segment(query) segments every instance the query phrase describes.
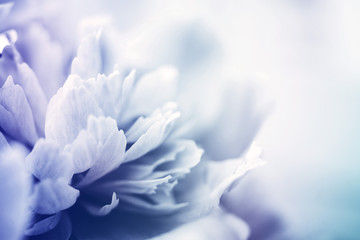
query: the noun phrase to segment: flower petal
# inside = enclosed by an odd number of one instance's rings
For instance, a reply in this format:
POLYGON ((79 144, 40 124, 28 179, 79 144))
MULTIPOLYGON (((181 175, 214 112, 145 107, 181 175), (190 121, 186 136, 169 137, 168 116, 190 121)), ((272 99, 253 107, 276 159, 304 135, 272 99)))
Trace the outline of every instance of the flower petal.
POLYGON ((20 85, 23 89, 25 95, 33 114, 37 132, 41 136, 43 135, 47 102, 44 92, 42 90, 34 73, 26 63, 22 63, 19 54, 14 46, 10 45, 5 47, 3 51, 2 55, 0 59, 0 84, 2 84, 8 77, 10 74, 12 76, 14 83, 20 85))
POLYGON ((61 219, 62 217, 62 213, 60 212, 57 213, 52 215, 34 223, 33 225, 26 229, 24 233, 29 236, 32 235, 37 235, 42 234, 51 230, 55 228, 61 219))
POLYGON ((100 31, 87 35, 82 41, 78 49, 77 55, 74 59, 72 63, 71 69, 71 73, 79 75, 83 79, 87 79, 92 77, 96 77, 101 71, 101 63, 102 65, 101 56, 101 51, 99 41, 101 35, 100 31))
POLYGON ((55 144, 49 140, 41 139, 36 143, 31 153, 27 156, 26 161, 32 174, 40 180, 50 179, 55 180, 59 178, 63 178, 69 184, 74 173, 74 169, 73 165, 72 156, 68 153, 63 151, 55 144))
POLYGON ((148 115, 152 113, 155 109, 161 106, 170 101, 174 101, 176 97, 177 81, 177 71, 174 67, 168 66, 163 66, 158 69, 143 76, 135 83, 134 89, 130 97, 129 102, 126 113, 123 117, 125 123, 128 120, 139 117, 141 115, 148 115))
POLYGON ((180 115, 180 112, 175 112, 176 105, 173 103, 168 103, 161 109, 155 110, 151 116, 144 118, 139 118, 129 130, 126 134, 130 142, 136 142, 127 150, 126 154, 125 161, 130 161, 138 158, 142 156, 151 150, 157 147, 161 144, 171 131, 175 121, 180 115))
POLYGON ((22 88, 18 85, 15 85, 11 76, 9 76, 7 80, 4 84, 2 88, 0 88, 0 127, 9 135, 14 138, 24 142, 27 144, 34 144, 38 137, 36 129, 32 112, 24 92, 22 88), (23 111, 19 111, 20 108, 23 111))
POLYGON ((0 133, 0 151, 5 150, 2 148, 8 148, 10 147, 5 137, 1 131, 0 133))
POLYGON ((36 235, 34 236, 30 236, 29 240, 66 240, 70 239, 70 238, 72 231, 72 227, 70 219, 68 215, 64 212, 60 212, 60 213, 53 215, 52 216, 34 224, 32 229, 28 229, 25 234, 32 235, 36 235))
POLYGON ((34 196, 35 200, 32 205, 34 211, 39 214, 54 214, 60 211, 68 208, 75 204, 76 200, 79 195, 79 191, 75 189, 68 185, 67 181, 61 178, 56 180, 46 179, 35 185, 34 196))
POLYGON ((117 130, 117 125, 115 121, 109 117, 108 118, 102 117, 96 118, 91 115, 88 120, 88 126, 87 131, 96 139, 97 143, 96 148, 97 148, 96 155, 90 156, 94 159, 90 160, 93 164, 85 176, 77 186, 80 187, 87 185, 93 182, 102 177, 111 171, 115 169, 123 162, 124 158, 125 151, 126 145, 126 139, 124 134, 122 130, 117 130))
POLYGON ((231 159, 220 161, 205 161, 196 166, 184 179, 179 180, 179 184, 174 188, 176 198, 178 202, 189 202, 189 207, 182 212, 181 218, 185 221, 204 216, 213 210, 219 203, 220 199, 224 192, 228 191, 244 174, 253 169, 264 164, 264 161, 259 158, 259 149, 256 145, 249 149, 250 154, 243 159, 231 159))
POLYGON ((47 31, 40 23, 33 22, 22 28, 16 30, 19 36, 17 41, 16 46, 23 59, 31 68, 37 76, 40 85, 47 98, 50 99, 64 83, 66 79, 66 77, 64 69, 68 63, 65 59, 65 55, 62 46, 57 42, 53 41, 47 31))
POLYGON ((218 210, 210 215, 195 221, 183 225, 179 227, 174 230, 164 234, 150 239, 153 240, 173 240, 182 239, 205 240, 216 240, 220 239, 235 240, 245 240, 249 238, 250 232, 249 228, 245 222, 233 215, 225 212, 218 210))
POLYGON ((69 143, 73 142, 81 130, 86 128, 88 116, 91 114, 95 116, 100 116, 104 114, 95 100, 84 86, 82 86, 82 81, 78 76, 70 75, 63 87, 59 89, 56 95, 53 96, 49 103, 46 117, 45 132, 46 137, 53 140, 62 147, 69 143))
POLYGON ((119 199, 117 197, 115 192, 113 192, 112 196, 111 203, 103 206, 100 208, 94 206, 89 204, 85 204, 86 209, 93 215, 98 216, 103 216, 108 215, 111 211, 117 207, 119 203, 119 199))
POLYGON ((14 4, 13 2, 9 2, 5 3, 0 3, 0 19, 1 21, 6 18, 9 14, 14 4))

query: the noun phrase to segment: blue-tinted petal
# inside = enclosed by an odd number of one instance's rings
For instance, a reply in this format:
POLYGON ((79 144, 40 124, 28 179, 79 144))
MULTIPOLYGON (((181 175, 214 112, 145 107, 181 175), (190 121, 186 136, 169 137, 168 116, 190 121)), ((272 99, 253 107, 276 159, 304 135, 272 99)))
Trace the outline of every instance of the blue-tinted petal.
POLYGON ((130 194, 152 194, 156 193, 157 188, 161 185, 168 183, 171 178, 170 174, 167 176, 155 179, 130 180, 125 180, 127 179, 121 180, 113 181, 98 185, 96 185, 96 187, 100 187, 104 189, 110 189, 114 191, 118 194, 125 194, 123 193, 130 194))
POLYGON ((175 161, 175 160, 180 152, 184 151, 186 145, 175 143, 168 144, 163 144, 155 150, 150 152, 144 156, 136 160, 122 165, 115 173, 121 178, 130 179, 141 179, 145 178, 149 176, 153 173, 156 168, 164 163, 171 161, 175 161))
POLYGON ((4 21, 2 20, 5 19, 9 14, 14 4, 13 2, 8 2, 6 3, 0 3, 0 21, 4 21))
POLYGON ((30 185, 31 181, 30 177, 27 173, 23 161, 24 155, 21 149, 16 148, 13 150, 9 148, 0 149, 0 195, 1 193, 0 202, 0 239, 4 239, 15 240, 20 239, 25 228, 29 215, 27 210, 29 199, 30 185))
POLYGON ((125 161, 130 161, 138 158, 142 156, 151 150, 157 147, 161 144, 171 131, 175 121, 180 115, 180 113, 176 111, 176 104, 169 102, 161 109, 155 110, 151 116, 144 118, 139 118, 134 124, 135 126, 131 128, 126 134, 130 141, 135 143, 127 150, 126 154, 125 161))
POLYGON ((152 240, 173 240, 182 239, 205 240, 217 240, 221 239, 232 240, 244 240, 248 239, 250 231, 246 223, 232 214, 223 212, 224 211, 218 210, 213 212, 212 214, 195 221, 183 225, 165 234, 152 238, 152 240))
POLYGON ((15 85, 11 76, 9 76, 7 80, 4 84, 2 88, 0 88, 0 125, 3 130, 10 136, 16 139, 24 142, 28 144, 34 144, 38 137, 34 121, 33 114, 23 90, 19 85, 15 85))
POLYGON ((129 212, 151 216, 164 216, 168 214, 172 214, 178 211, 183 209, 189 205, 185 202, 179 203, 167 201, 169 198, 168 196, 158 203, 154 203, 138 196, 128 195, 118 195, 120 202, 121 207, 124 211, 129 212))
POLYGON ((0 151, 4 150, 2 149, 4 148, 8 148, 10 147, 5 137, 1 131, 0 134, 0 151))
POLYGON ((85 176, 78 185, 79 187, 87 185, 95 181, 115 169, 123 162, 125 153, 126 143, 126 139, 124 134, 122 130, 118 131, 117 125, 115 121, 109 117, 108 118, 102 117, 96 118, 91 115, 88 120, 88 125, 87 130, 96 140, 96 154, 92 156, 93 160, 90 160, 93 164, 88 171, 85 176))
POLYGON ((111 203, 103 206, 101 207, 97 207, 89 204, 85 204, 86 209, 93 215, 98 216, 103 216, 108 215, 111 211, 117 207, 119 203, 119 199, 117 197, 115 192, 113 192, 111 200, 111 203))
POLYGON ((103 115, 102 111, 95 100, 84 86, 82 86, 82 80, 78 77, 74 75, 70 75, 63 87, 59 89, 56 95, 53 96, 49 103, 46 117, 45 132, 46 137, 53 140, 58 144, 63 147, 67 144, 73 142, 81 130, 86 128, 88 116, 91 114, 95 116, 103 115))
POLYGON ((79 195, 79 191, 75 189, 68 185, 67 181, 60 178, 55 180, 47 179, 41 181, 35 186, 34 195, 34 201, 32 207, 35 212, 39 214, 54 214, 60 211, 68 208, 72 206, 76 201, 79 195))
POLYGON ((57 213, 52 215, 45 218, 34 223, 25 230, 24 233, 27 235, 37 235, 45 233, 55 228, 61 219, 62 217, 62 213, 60 212, 57 213))
MULTIPOLYGON (((54 215, 49 219, 45 219, 47 223, 43 222, 40 227, 40 225, 37 226, 37 230, 38 232, 42 231, 43 233, 42 234, 38 233, 37 234, 39 235, 34 235, 29 237, 29 240, 66 240, 70 239, 72 228, 71 222, 69 217, 67 213, 61 212, 61 213, 54 215)), ((32 233, 34 234, 35 230, 35 228, 32 233)), ((31 233, 29 230, 28 233, 31 233)))
POLYGON ((169 101, 173 101, 176 99, 177 79, 178 74, 176 69, 170 66, 164 66, 152 72, 146 74, 141 77, 136 83, 133 91, 130 97, 125 116, 122 116, 123 119, 132 119, 141 115, 150 115, 157 107, 162 106, 169 101))
POLYGON ((97 78, 92 78, 82 82, 83 86, 87 89, 94 98, 99 106, 103 111, 105 116, 109 116, 113 118, 117 117, 121 109, 122 101, 121 96, 122 98, 122 91, 123 81, 118 71, 114 71, 113 73, 108 76, 102 74, 97 76, 97 78))
POLYGON ((177 201, 184 202, 189 202, 189 207, 182 212, 181 217, 184 221, 206 215, 219 205, 220 197, 226 192, 248 171, 264 164, 264 162, 259 158, 260 154, 260 150, 256 145, 249 149, 249 153, 245 158, 222 160, 224 161, 203 161, 192 170, 184 179, 180 179, 174 190, 177 201))
POLYGON ((100 31, 87 35, 82 41, 78 49, 77 55, 74 59, 72 63, 71 69, 71 73, 79 75, 83 79, 87 79, 92 77, 96 77, 101 71, 101 63, 102 65, 101 56, 101 51, 99 41, 101 35, 100 31))
POLYGON ((2 55, 0 59, 0 84, 4 83, 8 76, 11 75, 13 79, 14 83, 20 85, 23 89, 25 95, 33 114, 36 127, 39 135, 43 135, 47 102, 45 95, 42 90, 34 73, 29 67, 26 63, 22 63, 21 58, 18 53, 14 46, 6 46, 3 51, 2 55))
POLYGON ((254 93, 251 89, 234 82, 227 85, 221 99, 221 107, 217 113, 213 122, 203 133, 197 142, 203 146, 207 155, 214 160, 218 160, 238 157, 249 147, 261 124, 264 118, 264 112, 258 111, 254 97, 254 93))
POLYGON ((19 36, 17 41, 16 46, 24 61, 29 65, 36 75, 43 90, 47 98, 50 99, 65 82, 66 78, 64 69, 65 69, 67 62, 65 58, 62 46, 59 43, 52 40, 49 34, 41 24, 36 22, 32 22, 17 30, 19 36))
POLYGON ((63 151, 55 144, 49 140, 41 139, 36 143, 31 153, 27 156, 26 161, 32 174, 40 180, 44 180, 48 178, 54 180, 62 178, 69 183, 74 173, 74 168, 71 154, 63 151))

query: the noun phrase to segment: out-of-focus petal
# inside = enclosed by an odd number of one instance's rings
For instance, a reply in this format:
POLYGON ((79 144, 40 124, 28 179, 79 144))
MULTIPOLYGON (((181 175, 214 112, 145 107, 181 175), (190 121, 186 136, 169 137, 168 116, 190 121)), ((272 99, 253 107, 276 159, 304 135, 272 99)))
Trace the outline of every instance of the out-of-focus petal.
POLYGON ((128 111, 126 112, 126 116, 122 116, 123 119, 129 120, 137 117, 143 115, 147 115, 151 114, 154 110, 160 106, 164 105, 167 102, 176 100, 177 86, 177 78, 178 72, 174 67, 170 66, 163 66, 152 72, 148 73, 144 75, 138 80, 137 80, 132 93, 130 97, 128 106, 127 107, 128 111))
POLYGON ((8 148, 10 147, 5 137, 1 131, 0 134, 0 151, 4 150, 2 149, 4 148, 8 148))
POLYGON ((79 191, 75 189, 68 185, 67 181, 61 178, 56 180, 46 179, 35 185, 34 196, 35 200, 32 207, 35 212, 39 214, 54 214, 59 212, 70 207, 75 203, 77 198, 79 195, 79 191))
POLYGON ((101 51, 99 41, 101 34, 102 33, 98 31, 90 34, 83 39, 78 49, 77 55, 74 59, 72 63, 71 69, 71 73, 79 75, 83 79, 87 79, 92 77, 96 77, 101 71, 102 64, 101 57, 101 51))
POLYGON ((5 148, 0 148, 0 191, 1 195, 0 200, 0 239, 16 240, 20 239, 22 235, 29 217, 29 213, 27 209, 29 200, 30 185, 31 181, 30 177, 27 173, 23 162, 24 158, 24 155, 21 149, 13 148, 15 149, 5 148))
POLYGON ((26 143, 27 144, 34 144, 38 137, 34 121, 33 114, 23 90, 19 85, 15 85, 11 76, 9 76, 7 80, 4 84, 2 88, 0 88, 0 125, 3 130, 10 136, 26 143), (23 109, 20 112, 19 109, 23 109))
POLYGON ((28 235, 33 235, 34 236, 29 236, 29 240, 66 240, 70 239, 72 228, 71 222, 69 217, 67 213, 61 212, 61 213, 50 216, 52 217, 46 218, 40 225, 40 222, 34 225, 33 229, 30 229, 33 231, 27 230, 28 235))
POLYGON ((42 234, 51 230, 55 228, 61 219, 62 218, 62 214, 63 213, 59 212, 55 214, 47 217, 38 221, 37 221, 26 229, 24 232, 27 235, 37 235, 42 234))
POLYGON ((204 161, 195 167, 193 169, 184 179, 179 180, 179 184, 176 185, 175 190, 176 199, 181 202, 190 202, 188 208, 183 211, 182 220, 185 221, 203 216, 215 209, 219 204, 221 196, 231 188, 244 174, 253 169, 264 164, 264 161, 259 158, 260 153, 258 147, 255 146, 248 151, 251 153, 248 157, 235 159, 231 159, 220 161, 204 161), (257 154, 252 154, 253 150, 257 154))
POLYGON ((175 240, 179 239, 196 240, 217 240, 221 239, 232 240, 245 240, 248 238, 250 231, 248 225, 243 221, 230 213, 226 213, 220 210, 216 210, 210 215, 195 221, 183 225, 167 233, 151 239, 154 240, 175 240))
POLYGON ((43 26, 35 22, 30 23, 17 29, 18 39, 15 44, 23 59, 32 69, 37 77, 40 85, 47 98, 50 99, 64 83, 66 79, 65 72, 66 62, 62 47, 59 43, 52 40, 49 34, 43 26))
POLYGON ((250 88, 234 82, 229 82, 225 88, 222 98, 221 107, 217 113, 214 122, 206 129, 198 140, 199 144, 203 146, 207 155, 214 160, 218 160, 239 157, 250 145, 252 140, 258 131, 261 124, 264 118, 264 112, 257 110, 254 98, 254 92, 250 88))
POLYGON ((13 2, 8 2, 6 3, 0 3, 0 21, 4 21, 2 20, 5 19, 9 14, 13 6, 13 2))

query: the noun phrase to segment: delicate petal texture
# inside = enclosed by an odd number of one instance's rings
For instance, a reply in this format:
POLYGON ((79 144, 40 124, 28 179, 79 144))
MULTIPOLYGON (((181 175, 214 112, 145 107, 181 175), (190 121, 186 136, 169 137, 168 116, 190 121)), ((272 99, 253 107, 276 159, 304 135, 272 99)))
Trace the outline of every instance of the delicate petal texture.
POLYGON ((127 109, 129 109, 123 119, 131 119, 138 116, 143 115, 148 115, 152 113, 158 107, 163 105, 167 102, 176 100, 177 75, 178 74, 176 69, 170 66, 163 66, 156 70, 141 77, 136 83, 133 91, 130 97, 129 102, 127 109))
POLYGON ((113 73, 108 76, 102 75, 98 75, 97 78, 91 78, 87 80, 82 82, 83 86, 88 90, 91 95, 96 101, 98 105, 103 111, 105 116, 109 116, 116 119, 120 112, 122 108, 123 101, 122 96, 122 92, 123 82, 118 71, 114 71, 113 73))
POLYGON ((97 144, 98 144, 95 138, 90 131, 82 130, 77 137, 72 143, 65 146, 65 151, 69 152, 73 157, 72 157, 74 169, 74 173, 79 173, 83 172, 87 170, 93 165, 95 160, 96 160, 97 150, 97 144))
POLYGON ((102 111, 98 106, 94 99, 86 89, 80 85, 82 80, 74 75, 70 75, 65 84, 50 101, 48 107, 45 128, 45 133, 46 137, 55 141, 61 146, 65 146, 67 144, 72 142, 78 135, 81 130, 86 128, 88 115, 92 115, 96 116, 103 115, 102 111))
POLYGON ((26 157, 26 162, 29 166, 29 168, 33 175, 40 180, 44 180, 48 178, 54 180, 61 178, 69 183, 74 173, 74 169, 73 165, 72 156, 68 153, 61 150, 57 145, 52 142, 48 140, 40 139, 36 144, 33 149, 31 153, 26 157))
POLYGON ((2 85, 8 77, 10 75, 11 75, 15 84, 20 85, 23 89, 27 100, 32 111, 37 131, 40 136, 43 135, 45 119, 45 114, 47 103, 46 97, 43 92, 33 71, 29 67, 26 63, 22 63, 19 55, 14 46, 6 46, 3 51, 2 55, 0 58, 0 85, 2 85))
POLYGON ((108 215, 111 211, 117 207, 119 203, 119 199, 117 197, 115 192, 113 192, 111 200, 111 203, 103 206, 100 208, 94 207, 96 206, 89 205, 85 205, 85 206, 90 213, 96 216, 103 216, 108 215))
MULTIPOLYGON (((27 209, 28 199, 28 195, 30 191, 30 179, 25 169, 23 162, 23 153, 21 149, 0 148, 0 222, 0 239, 15 240, 20 239, 25 228, 25 225, 29 217, 27 209)), ((0 132, 0 138, 2 135, 0 132)))
POLYGON ((122 165, 118 172, 119 176, 123 178, 130 179, 142 179, 146 178, 150 179, 154 176, 175 174, 180 172, 184 173, 188 173, 192 167, 196 166, 200 161, 203 151, 197 147, 193 141, 185 140, 177 140, 179 141, 164 144, 157 149, 147 154, 141 158, 134 162, 132 162, 122 165))
POLYGON ((135 127, 130 128, 129 131, 131 133, 126 132, 127 138, 130 138, 129 142, 135 142, 126 153, 125 161, 129 161, 133 160, 142 156, 151 150, 159 146, 164 140, 171 131, 175 121, 180 115, 180 112, 175 112, 176 104, 172 103, 168 103, 161 109, 155 110, 153 114, 145 119, 141 117, 134 123, 135 127))
POLYGON ((79 191, 75 189, 68 185, 67 181, 61 178, 56 180, 46 179, 40 182, 35 186, 34 195, 35 199, 34 204, 32 207, 35 212, 41 214, 54 214, 62 210, 66 209, 70 207, 75 203, 77 198, 79 195, 79 191))
POLYGON ((245 222, 233 215, 228 213, 225 213, 219 210, 210 215, 190 223, 185 224, 174 230, 168 233, 159 236, 151 239, 154 240, 175 240, 179 239, 196 240, 217 240, 221 239, 232 240, 247 240, 250 232, 249 228, 245 222))
POLYGON ((139 198, 138 196, 128 195, 119 195, 118 197, 121 203, 121 207, 124 211, 142 215, 158 217, 163 217, 170 214, 174 214, 178 213, 178 211, 182 210, 190 204, 185 202, 179 203, 175 203, 170 201, 166 201, 170 198, 163 198, 163 201, 160 201, 155 204, 147 199, 139 198))
POLYGON ((77 56, 72 63, 71 69, 71 73, 79 75, 83 79, 87 79, 92 77, 96 77, 101 71, 101 52, 99 42, 100 32, 95 32, 91 34, 84 38, 81 44, 78 49, 77 56))
POLYGON ((118 131, 116 123, 113 119, 103 117, 97 118, 90 116, 88 120, 88 126, 87 131, 90 132, 93 137, 96 141, 96 155, 91 156, 94 160, 90 160, 93 164, 85 176, 78 185, 78 187, 84 186, 89 184, 95 181, 115 169, 121 164, 124 159, 126 144, 126 139, 124 134, 122 130, 118 131))
POLYGON ((7 134, 24 142, 28 144, 34 144, 34 143, 38 137, 36 129, 32 112, 26 97, 23 90, 19 85, 15 85, 11 76, 9 76, 7 80, 4 84, 2 88, 0 88, 0 126, 7 134), (23 111, 19 111, 20 108, 23 111))

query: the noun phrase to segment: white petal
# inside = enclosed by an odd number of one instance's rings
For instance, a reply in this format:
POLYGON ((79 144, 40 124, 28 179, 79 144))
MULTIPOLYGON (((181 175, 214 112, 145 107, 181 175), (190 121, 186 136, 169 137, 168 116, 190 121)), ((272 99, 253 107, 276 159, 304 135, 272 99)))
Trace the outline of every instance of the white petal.
POLYGON ((92 214, 96 216, 103 216, 108 215, 111 211, 117 207, 119 203, 119 199, 117 197, 115 192, 113 192, 112 196, 111 203, 103 206, 100 208, 96 207, 92 205, 86 204, 84 205, 88 211, 92 214))
POLYGON ((136 83, 133 91, 130 97, 126 115, 122 117, 128 120, 141 115, 148 115, 152 113, 155 109, 161 106, 170 101, 174 101, 176 97, 177 81, 177 71, 174 67, 168 66, 164 66, 152 72, 146 74, 139 79, 136 83))
POLYGON ((65 84, 58 92, 55 96, 53 96, 49 103, 46 117, 45 132, 46 137, 53 140, 62 147, 71 142, 76 138, 81 130, 86 128, 87 124, 88 115, 100 116, 104 114, 95 100, 91 95, 86 88, 82 86, 82 81, 78 76, 70 75, 65 84))
POLYGON ((10 75, 12 76, 14 83, 21 86, 23 90, 29 105, 32 111, 36 129, 39 135, 43 135, 44 126, 47 101, 46 97, 40 86, 37 78, 34 73, 31 69, 27 64, 22 62, 18 53, 14 46, 6 46, 0 59, 0 84, 10 75))
POLYGON ((26 161, 32 174, 40 180, 44 180, 48 178, 54 180, 62 177, 69 184, 74 173, 74 168, 73 164, 72 157, 69 153, 63 151, 55 144, 49 140, 41 139, 36 143, 31 153, 27 156, 26 161))
POLYGON ((79 75, 83 79, 87 79, 92 77, 96 77, 101 71, 101 66, 102 62, 101 57, 101 51, 99 41, 101 33, 100 31, 87 35, 82 41, 78 49, 77 55, 74 59, 72 63, 71 69, 71 73, 79 75))
POLYGON ((0 125, 3 130, 9 135, 28 144, 34 144, 39 137, 37 133, 32 111, 23 90, 19 85, 15 85, 11 76, 9 76, 7 80, 4 84, 2 88, 0 88, 0 125))
POLYGON ((130 140, 135 142, 126 153, 125 161, 130 161, 138 158, 142 156, 153 149, 157 147, 161 144, 171 131, 175 121, 180 115, 180 113, 173 110, 174 103, 167 103, 161 110, 157 110, 150 116, 146 118, 139 118, 134 127, 131 127, 127 133, 127 135, 130 140))
POLYGON ((96 151, 95 155, 91 156, 93 159, 90 160, 93 164, 88 171, 85 176, 78 185, 78 187, 84 186, 89 184, 95 181, 120 166, 124 159, 125 150, 126 146, 126 139, 124 134, 122 130, 118 130, 115 120, 108 118, 103 117, 95 118, 94 116, 90 116, 88 120, 88 126, 87 131, 95 138, 97 142, 96 151))
POLYGON ((210 215, 195 221, 183 225, 169 232, 151 239, 154 240, 175 240, 179 239, 196 240, 217 240, 221 239, 232 240, 245 240, 249 238, 250 232, 248 225, 243 221, 235 216, 231 214, 222 212, 223 211, 219 210, 214 212, 210 215))
POLYGON ((79 195, 79 190, 75 189, 68 185, 67 181, 63 179, 52 180, 50 179, 46 179, 36 184, 34 192, 34 196, 35 200, 33 202, 32 207, 35 212, 41 214, 54 214, 62 210, 64 210, 72 206, 76 201, 79 195))

